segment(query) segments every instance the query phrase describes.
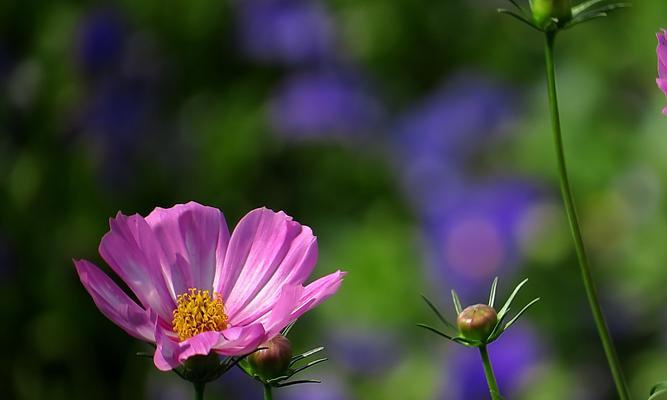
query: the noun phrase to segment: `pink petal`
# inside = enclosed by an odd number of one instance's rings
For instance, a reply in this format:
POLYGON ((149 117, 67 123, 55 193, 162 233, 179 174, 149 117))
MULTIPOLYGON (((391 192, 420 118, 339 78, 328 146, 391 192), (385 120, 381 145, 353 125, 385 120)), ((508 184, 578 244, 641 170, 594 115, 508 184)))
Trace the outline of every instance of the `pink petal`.
POLYGON ((239 310, 248 304, 264 286, 274 273, 287 254, 293 241, 301 231, 301 225, 294 221, 283 212, 276 212, 264 208, 254 210, 244 217, 232 233, 229 249, 225 259, 222 276, 222 286, 218 292, 222 294, 229 315, 233 316, 239 310))
POLYGON ((241 322, 257 318, 253 315, 265 304, 271 304, 275 303, 283 287, 288 286, 301 285, 308 277, 312 272, 317 260, 318 253, 316 237, 312 235, 312 230, 306 226, 302 226, 302 229, 298 237, 294 239, 288 252, 272 276, 252 300, 244 307, 236 311, 232 320, 241 322))
POLYGON ((150 227, 140 215, 133 215, 128 217, 118 213, 115 219, 110 219, 111 230, 102 238, 99 250, 101 255, 111 267, 130 288, 145 307, 153 309, 160 317, 167 321, 172 321, 172 311, 175 307, 175 303, 166 286, 159 261, 162 256, 160 254, 161 250, 150 227))
POLYGON ((232 323, 242 324, 255 323, 257 322, 262 324, 267 333, 267 338, 270 339, 277 334, 286 326, 306 312, 315 307, 332 295, 338 290, 343 278, 347 273, 338 271, 317 280, 304 288, 300 285, 283 287, 277 300, 273 303, 264 304, 261 308, 256 308, 243 319, 238 321, 232 319, 232 323))
POLYGON ((666 79, 662 79, 658 78, 659 79, 656 79, 657 86, 667 95, 667 77, 666 79))
POLYGON ((180 365, 178 358, 181 352, 183 351, 177 339, 172 338, 167 335, 165 330, 158 326, 156 326, 155 334, 157 347, 154 356, 154 364, 160 371, 168 371, 177 367, 180 365))
POLYGON ((665 107, 662 112, 663 112, 663 114, 667 115, 667 107, 665 107))
POLYGON ((657 34, 658 43, 657 50, 658 60, 659 76, 664 77, 667 72, 667 31, 663 30, 657 34))
POLYGON ((217 353, 228 356, 239 355, 244 355, 253 351, 267 340, 265 330, 261 324, 253 324, 245 326, 232 327, 222 331, 220 340, 214 345, 214 349, 217 353))
POLYGON ((196 355, 207 355, 212 351, 222 355, 245 355, 256 349, 265 339, 265 331, 259 323, 254 325, 229 328, 220 332, 216 331, 204 332, 184 341, 179 341, 174 337, 170 336, 168 332, 160 327, 156 328, 157 349, 154 355, 154 363, 159 370, 166 371, 175 368, 183 363, 189 358, 196 355))
POLYGON ((263 310, 253 316, 258 319, 254 321, 262 324, 267 334, 267 339, 271 339, 293 320, 291 317, 292 313, 299 303, 305 289, 300 285, 295 286, 287 286, 281 289, 279 296, 274 304, 267 304, 263 310))
POLYGON ((99 309, 104 315, 129 334, 139 339, 150 342, 155 342, 154 331, 154 324, 149 316, 149 312, 141 308, 132 300, 105 274, 97 267, 85 260, 74 260, 75 267, 82 283, 99 309))
POLYGON ((203 290, 212 290, 216 274, 221 270, 229 239, 229 234, 224 217, 218 209, 201 205, 195 202, 190 202, 186 204, 180 204, 168 209, 158 207, 146 217, 146 221, 153 230, 162 250, 162 265, 167 283, 173 296, 177 296, 194 287, 203 290))
POLYGON ((294 320, 298 318, 304 313, 312 309, 331 296, 336 293, 340 286, 344 277, 347 273, 340 270, 319 279, 306 286, 304 290, 298 305, 291 314, 291 319, 294 320))

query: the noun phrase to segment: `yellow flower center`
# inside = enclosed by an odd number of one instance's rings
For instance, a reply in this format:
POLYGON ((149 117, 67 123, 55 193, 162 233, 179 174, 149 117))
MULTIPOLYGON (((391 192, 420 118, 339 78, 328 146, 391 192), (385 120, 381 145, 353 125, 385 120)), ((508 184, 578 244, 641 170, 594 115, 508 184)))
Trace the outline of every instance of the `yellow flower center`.
POLYGON ((189 288, 187 293, 183 293, 177 297, 177 304, 176 308, 173 312, 173 319, 172 323, 174 332, 178 334, 179 339, 182 341, 192 337, 200 333, 208 331, 221 331, 228 327, 228 317, 224 311, 224 305, 220 294, 214 293, 212 298, 208 290, 201 290, 193 288, 189 288))

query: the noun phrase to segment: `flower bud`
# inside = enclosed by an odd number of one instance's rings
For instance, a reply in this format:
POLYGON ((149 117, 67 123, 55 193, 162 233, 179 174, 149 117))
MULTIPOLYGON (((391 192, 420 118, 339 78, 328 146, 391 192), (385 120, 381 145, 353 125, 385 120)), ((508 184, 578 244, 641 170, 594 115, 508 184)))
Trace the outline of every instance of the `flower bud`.
POLYGON ((492 307, 482 304, 477 304, 465 308, 458 316, 457 321, 457 325, 462 335, 469 339, 481 341, 487 338, 491 334, 497 322, 497 313, 492 307))
POLYGON ((278 335, 262 346, 264 349, 256 351, 248 359, 253 371, 262 378, 266 380, 274 378, 283 375, 288 369, 293 353, 289 340, 282 335, 278 335))
POLYGON ((570 0, 530 0, 530 7, 535 21, 540 27, 544 27, 554 18, 560 21, 566 21, 570 19, 572 15, 570 0))

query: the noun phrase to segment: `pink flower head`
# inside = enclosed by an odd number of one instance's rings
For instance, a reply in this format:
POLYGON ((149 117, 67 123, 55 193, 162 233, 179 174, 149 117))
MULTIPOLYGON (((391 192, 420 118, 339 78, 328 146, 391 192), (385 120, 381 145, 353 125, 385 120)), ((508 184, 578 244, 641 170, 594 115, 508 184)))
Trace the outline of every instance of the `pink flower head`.
POLYGON ((173 369, 194 355, 208 355, 211 351, 227 356, 247 354, 274 337, 286 326, 336 292, 346 273, 338 271, 303 286, 313 269, 317 259, 317 241, 310 228, 300 224, 284 213, 263 208, 252 211, 242 218, 230 236, 223 214, 218 209, 191 202, 167 209, 157 208, 145 218, 139 215, 126 216, 120 213, 110 220, 110 230, 101 240, 99 252, 112 269, 127 285, 137 298, 137 303, 96 266, 85 260, 74 260, 80 280, 102 313, 132 336, 157 345, 154 357, 155 366, 162 371, 173 369))
MULTIPOLYGON (((667 30, 663 30, 657 34, 658 43, 657 47, 658 69, 658 77, 656 80, 658 86, 667 96, 667 30)), ((663 114, 667 114, 667 106, 663 110, 663 114)))

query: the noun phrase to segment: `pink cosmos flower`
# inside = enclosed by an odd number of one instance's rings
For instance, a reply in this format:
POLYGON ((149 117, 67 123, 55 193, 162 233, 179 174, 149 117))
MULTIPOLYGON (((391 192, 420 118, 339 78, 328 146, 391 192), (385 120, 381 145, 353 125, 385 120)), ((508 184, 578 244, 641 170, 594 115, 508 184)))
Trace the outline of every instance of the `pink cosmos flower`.
POLYGON ((138 299, 138 304, 96 266, 85 260, 73 260, 81 281, 102 313, 133 337, 158 345, 153 358, 156 368, 166 371, 177 367, 190 357, 214 352, 227 356, 248 354, 279 333, 285 326, 335 293, 346 272, 337 271, 303 287, 317 260, 317 241, 309 227, 301 225, 284 213, 263 208, 252 211, 242 218, 230 236, 223 214, 218 209, 191 202, 167 209, 157 208, 145 218, 139 215, 126 216, 120 213, 110 220, 110 230, 101 240, 99 252, 115 273, 123 280, 138 299))
MULTIPOLYGON (((663 30, 657 34, 658 43, 657 47, 658 69, 658 77, 656 80, 658 86, 667 96, 667 30, 663 30)), ((663 110, 663 114, 667 115, 667 106, 663 110)))

